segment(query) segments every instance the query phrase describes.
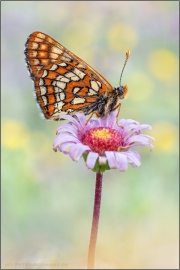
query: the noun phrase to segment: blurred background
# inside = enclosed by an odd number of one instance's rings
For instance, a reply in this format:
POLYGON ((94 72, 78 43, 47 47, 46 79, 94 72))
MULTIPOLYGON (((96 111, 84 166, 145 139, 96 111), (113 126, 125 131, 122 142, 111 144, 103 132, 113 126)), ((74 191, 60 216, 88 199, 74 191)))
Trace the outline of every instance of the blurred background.
POLYGON ((45 120, 40 117, 33 94, 33 85, 27 71, 24 59, 24 45, 29 35, 34 31, 42 31, 61 43, 101 73, 114 86, 118 86, 126 50, 131 50, 131 54, 123 75, 122 84, 127 84, 129 88, 129 97, 122 102, 120 118, 130 118, 152 126, 152 131, 145 132, 155 138, 155 148, 152 152, 146 147, 139 149, 142 165, 139 169, 130 167, 126 172, 112 170, 104 174, 100 222, 96 253, 96 268, 121 269, 178 269, 178 263, 178 148, 178 107, 179 93, 178 66, 179 24, 178 1, 57 1, 3 1, 1 5, 2 11, 2 46, 1 95, 2 132, 2 269, 86 269, 86 265, 92 217, 95 182, 95 174, 87 168, 82 160, 77 163, 72 161, 69 156, 52 151, 52 144, 55 137, 56 130, 60 123, 45 120))

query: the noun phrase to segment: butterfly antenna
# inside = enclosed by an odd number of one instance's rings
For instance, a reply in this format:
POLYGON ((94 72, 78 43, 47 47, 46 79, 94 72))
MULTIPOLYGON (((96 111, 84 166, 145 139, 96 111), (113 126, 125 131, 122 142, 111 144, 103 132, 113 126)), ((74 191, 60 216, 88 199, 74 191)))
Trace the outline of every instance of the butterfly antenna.
POLYGON ((119 85, 121 86, 121 80, 123 72, 127 62, 130 55, 130 50, 127 50, 126 53, 126 57, 122 71, 120 77, 119 85))

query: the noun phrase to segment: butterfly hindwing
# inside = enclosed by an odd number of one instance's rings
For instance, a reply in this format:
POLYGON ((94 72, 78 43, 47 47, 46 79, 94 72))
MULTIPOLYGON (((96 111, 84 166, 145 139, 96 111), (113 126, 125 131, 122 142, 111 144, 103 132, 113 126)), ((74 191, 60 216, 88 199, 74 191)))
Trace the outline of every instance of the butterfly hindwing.
POLYGON ((62 45, 44 33, 38 32, 34 32, 29 37, 26 43, 25 48, 26 61, 30 75, 34 83, 37 101, 46 119, 59 119, 59 115, 62 113, 71 114, 82 111, 93 103, 102 95, 106 92, 109 92, 113 90, 112 85, 101 75, 84 61, 68 50, 62 45))

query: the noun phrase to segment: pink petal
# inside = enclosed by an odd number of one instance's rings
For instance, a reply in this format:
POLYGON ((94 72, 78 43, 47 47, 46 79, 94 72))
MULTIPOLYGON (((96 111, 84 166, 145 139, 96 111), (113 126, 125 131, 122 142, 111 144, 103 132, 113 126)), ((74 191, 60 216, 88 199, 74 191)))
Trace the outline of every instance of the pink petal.
POLYGON ((129 150, 131 151, 124 152, 124 153, 128 159, 128 162, 131 163, 132 163, 133 167, 139 167, 141 164, 140 160, 140 156, 138 152, 133 150, 129 150))
POLYGON ((115 152, 116 162, 116 167, 121 171, 126 171, 128 167, 128 162, 127 158, 124 154, 124 153, 119 152, 115 152))
POLYGON ((146 129, 150 130, 151 128, 151 126, 149 125, 144 125, 146 124, 142 125, 139 125, 132 129, 130 133, 129 131, 129 135, 128 133, 125 139, 127 140, 129 137, 133 136, 133 134, 138 134, 136 133, 140 134, 140 132, 142 129, 146 129))
POLYGON ((110 168, 115 169, 116 167, 116 160, 115 155, 113 151, 105 151, 105 152, 108 162, 110 168))
POLYGON ((149 139, 144 136, 140 135, 134 135, 130 137, 126 142, 126 144, 130 144, 133 143, 138 142, 142 145, 149 145, 149 139))
POLYGON ((101 126, 100 119, 96 119, 94 118, 90 120, 88 124, 88 129, 92 129, 98 127, 100 127, 101 126))
POLYGON ((139 127, 139 122, 129 119, 125 120, 126 119, 121 119, 118 124, 122 127, 120 130, 122 136, 124 137, 132 130, 134 130, 138 125, 139 127))
POLYGON ((62 114, 60 115, 60 119, 69 120, 67 121, 73 122, 74 118, 70 115, 62 114))
POLYGON ((77 136, 78 132, 76 127, 75 129, 75 126, 68 124, 62 124, 58 127, 57 132, 57 134, 60 134, 62 132, 72 133, 73 135, 77 136))
POLYGON ((89 154, 88 154, 86 163, 88 168, 91 169, 93 169, 95 165, 96 161, 99 156, 98 153, 93 152, 89 152, 89 154))
POLYGON ((105 165, 107 162, 107 157, 105 156, 99 156, 99 164, 101 165, 105 165))
POLYGON ((79 140, 76 138, 70 135, 68 135, 63 133, 58 135, 57 135, 55 139, 54 140, 53 147, 55 148, 62 143, 69 141, 70 142, 79 143, 79 140))
POLYGON ((81 157, 84 152, 88 150, 89 150, 91 149, 87 146, 80 143, 76 143, 78 144, 73 145, 70 150, 69 153, 69 154, 74 161, 78 161, 81 157))
POLYGON ((59 150, 64 153, 66 152, 66 154, 69 153, 69 149, 68 152, 66 149, 73 146, 75 143, 73 142, 66 142, 62 143, 59 147, 59 150))
POLYGON ((100 120, 101 122, 101 126, 106 127, 108 127, 113 128, 116 122, 116 120, 117 110, 116 110, 114 111, 113 111, 106 116, 101 118, 100 120))
POLYGON ((80 130, 85 127, 87 120, 84 114, 82 113, 76 113, 78 114, 74 115, 73 120, 74 118, 74 123, 79 130, 80 130))

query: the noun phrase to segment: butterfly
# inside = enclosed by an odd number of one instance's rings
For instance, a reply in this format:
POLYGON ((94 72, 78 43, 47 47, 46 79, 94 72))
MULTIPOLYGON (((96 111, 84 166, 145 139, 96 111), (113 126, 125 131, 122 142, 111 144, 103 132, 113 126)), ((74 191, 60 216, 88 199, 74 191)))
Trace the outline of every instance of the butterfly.
MULTIPOLYGON (((128 89, 127 85, 123 86, 114 87, 98 72, 88 64, 51 37, 41 32, 33 32, 28 38, 25 45, 25 59, 30 76, 34 83, 36 100, 43 114, 46 119, 60 120, 60 115, 63 113, 72 115, 78 112, 82 112, 86 115, 90 115, 95 113, 98 117, 102 117, 106 115, 110 112, 120 107, 121 103, 118 102, 127 95, 128 89)), ((126 53, 126 59, 120 77, 120 85, 123 71, 130 54, 129 49, 126 53)))

